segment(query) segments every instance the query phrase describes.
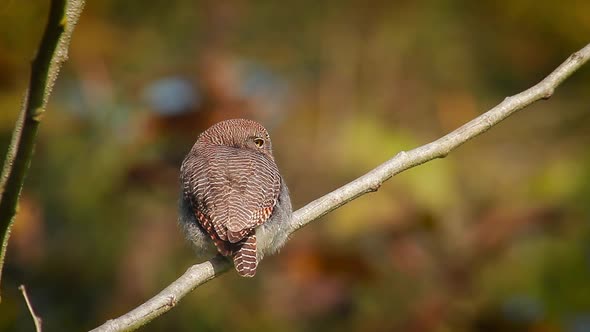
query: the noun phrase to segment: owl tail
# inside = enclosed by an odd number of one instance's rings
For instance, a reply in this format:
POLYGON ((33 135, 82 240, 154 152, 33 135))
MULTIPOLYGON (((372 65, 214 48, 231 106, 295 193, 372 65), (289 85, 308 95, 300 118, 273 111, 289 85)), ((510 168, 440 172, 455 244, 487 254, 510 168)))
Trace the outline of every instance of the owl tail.
POLYGON ((256 272, 257 264, 258 264, 256 255, 257 251, 256 242, 256 236, 257 235, 253 234, 247 237, 239 249, 234 253, 233 258, 235 268, 239 275, 243 277, 251 277, 255 276, 256 272))

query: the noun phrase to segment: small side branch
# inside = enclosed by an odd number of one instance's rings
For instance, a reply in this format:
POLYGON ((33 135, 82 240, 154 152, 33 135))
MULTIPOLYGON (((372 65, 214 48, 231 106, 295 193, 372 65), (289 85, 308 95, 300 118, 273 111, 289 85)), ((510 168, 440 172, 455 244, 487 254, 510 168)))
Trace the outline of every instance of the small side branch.
MULTIPOLYGON (((590 43, 582 49, 572 55, 548 76, 536 85, 516 95, 506 98, 499 104, 485 113, 446 135, 435 141, 409 151, 400 153, 363 176, 322 197, 311 202, 295 212, 289 226, 291 233, 345 204, 367 193, 374 191, 383 183, 396 174, 434 159, 443 157, 462 144, 486 131, 514 113, 539 100, 549 98, 553 93, 554 89, 590 59, 590 43)), ((110 320, 91 331, 126 331, 133 330, 141 326, 170 309, 185 295, 197 287, 227 271, 232 264, 218 256, 208 261, 190 267, 183 275, 154 297, 121 317, 110 320)))
POLYGON ((42 318, 35 314, 34 310, 28 296, 26 289, 24 285, 20 285, 19 288, 23 296, 29 311, 33 319, 35 327, 35 331, 37 332, 41 332, 42 330, 42 318))

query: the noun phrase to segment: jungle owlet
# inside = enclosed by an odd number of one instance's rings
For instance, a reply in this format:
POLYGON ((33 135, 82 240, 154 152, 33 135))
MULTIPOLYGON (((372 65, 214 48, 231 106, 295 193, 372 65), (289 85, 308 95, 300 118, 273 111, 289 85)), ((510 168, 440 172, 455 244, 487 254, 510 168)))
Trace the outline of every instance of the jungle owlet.
POLYGON ((250 277, 255 275, 258 263, 264 255, 276 252, 287 240, 287 223, 293 214, 287 187, 279 172, 272 153, 270 137, 265 128, 257 122, 243 119, 234 119, 217 123, 202 133, 182 163, 180 179, 181 185, 180 214, 180 222, 188 239, 200 250, 210 253, 216 248, 219 253, 232 258, 239 276, 250 277))

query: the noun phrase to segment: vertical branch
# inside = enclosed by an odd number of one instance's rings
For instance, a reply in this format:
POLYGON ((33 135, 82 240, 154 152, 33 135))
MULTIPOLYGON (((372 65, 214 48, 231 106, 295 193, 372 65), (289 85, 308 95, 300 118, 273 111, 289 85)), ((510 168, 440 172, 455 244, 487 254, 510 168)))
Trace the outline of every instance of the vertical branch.
POLYGON ((47 104, 48 99, 62 64, 66 60, 68 47, 74 27, 83 8, 84 0, 52 0, 50 7, 48 19, 37 53, 31 65, 31 69, 29 85, 5 160, 0 182, 0 231, 2 237, 0 251, 0 283, 10 233, 17 210, 18 202, 26 173, 32 157, 38 127, 47 104))

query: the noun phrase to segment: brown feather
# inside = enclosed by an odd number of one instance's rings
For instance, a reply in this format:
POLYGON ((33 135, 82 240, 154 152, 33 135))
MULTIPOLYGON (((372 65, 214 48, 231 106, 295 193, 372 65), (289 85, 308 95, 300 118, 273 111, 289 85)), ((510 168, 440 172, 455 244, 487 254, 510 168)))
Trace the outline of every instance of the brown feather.
POLYGON ((252 277, 256 274, 257 264, 258 264, 256 250, 257 252, 256 243, 256 235, 252 234, 246 238, 243 243, 235 253, 233 256, 234 265, 239 275, 243 277, 252 277))

